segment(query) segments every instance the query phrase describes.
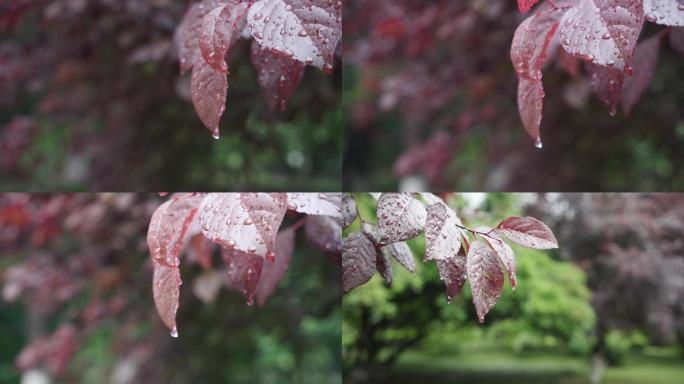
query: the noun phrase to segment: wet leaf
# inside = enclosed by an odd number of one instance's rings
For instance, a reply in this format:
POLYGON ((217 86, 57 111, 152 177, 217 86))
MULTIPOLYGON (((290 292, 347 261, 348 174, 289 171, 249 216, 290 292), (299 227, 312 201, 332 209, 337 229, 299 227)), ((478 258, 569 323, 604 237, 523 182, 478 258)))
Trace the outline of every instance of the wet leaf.
POLYGON ((252 42, 252 63, 257 73, 257 79, 266 97, 270 110, 276 110, 285 111, 288 102, 301 80, 304 73, 304 64, 281 53, 263 48, 255 41, 252 42))
POLYGON ((409 239, 418 235, 424 229, 426 217, 426 211, 424 205, 413 197, 410 193, 383 193, 378 200, 377 206, 378 226, 380 230, 382 244, 389 244, 409 239))
POLYGON ((205 198, 199 208, 200 228, 206 237, 226 248, 251 254, 261 258, 273 255, 276 236, 286 211, 286 197, 284 193, 212 193, 205 198))
POLYGON ((558 248, 557 240, 549 228, 542 222, 532 217, 510 217, 499 223, 495 231, 504 236, 515 243, 525 247, 537 249, 551 249, 558 248))
POLYGON ((192 222, 202 198, 201 196, 185 195, 170 199, 156 209, 151 219, 147 235, 147 242, 151 257, 154 262, 169 267, 179 265, 179 256, 184 243, 186 234, 192 222))
POLYGON ((174 35, 174 43, 179 54, 180 68, 182 74, 189 70, 200 60, 201 56, 199 41, 199 37, 204 17, 212 10, 224 3, 224 0, 203 0, 192 5, 185 14, 174 35))
POLYGON ((504 276, 500 266, 496 255, 492 249, 481 241, 475 240, 471 245, 467 258, 467 274, 471 287, 473 300, 480 323, 484 323, 484 318, 489 311, 497 302, 502 292, 504 281, 504 276))
POLYGON ((538 2, 540 1, 538 0, 518 0, 518 5, 520 12, 524 13, 529 11, 532 7, 532 6, 538 2))
POLYGON ((308 217, 305 226, 305 232, 307 239, 321 250, 327 254, 340 255, 342 250, 342 229, 337 221, 330 217, 313 215, 308 217))
POLYGON ((343 239, 342 262, 342 277, 343 291, 348 292, 371 279, 376 269, 376 249, 372 242, 362 232, 355 232, 343 239))
POLYGON ((181 280, 180 272, 178 267, 168 267, 154 262, 153 285, 153 296, 156 308, 164 324, 170 329, 172 333, 177 335, 176 326, 176 315, 179 305, 179 299, 181 280))
POLYGON ((386 257, 394 257, 401 265, 412 273, 415 273, 416 267, 414 256, 409 246, 404 242, 398 242, 382 246, 381 237, 378 228, 372 224, 364 223, 362 227, 362 232, 368 237, 379 252, 377 253, 382 253, 386 257))
POLYGON ((593 91, 602 102, 608 106, 610 115, 615 115, 617 110, 617 106, 623 86, 624 76, 623 71, 617 69, 586 62, 585 66, 590 77, 590 84, 593 91))
POLYGON ((226 268, 226 276, 229 287, 243 294, 247 299, 247 304, 251 306, 254 302, 254 297, 262 272, 264 262, 264 258, 253 253, 249 253, 224 247, 222 250, 222 255, 226 268))
POLYGON ((287 208, 294 211, 311 215, 323 215, 341 219, 341 194, 337 193, 287 193, 287 208))
POLYGON ((258 0, 250 9, 248 15, 248 26, 255 40, 264 48, 277 51, 297 61, 329 71, 332 69, 334 51, 342 34, 341 25, 342 17, 341 12, 342 2, 338 0, 258 0))
POLYGON ((516 273, 516 261, 514 252, 509 245, 505 243, 501 237, 495 232, 490 232, 490 228, 478 228, 478 230, 485 233, 489 232, 488 236, 482 236, 481 238, 489 244, 496 254, 502 264, 506 269, 509 277, 509 281, 512 288, 514 290, 517 284, 516 273))
POLYGON ((444 202, 432 204, 427 210, 427 217, 425 227, 425 253, 424 260, 442 260, 456 256, 461 246, 462 231, 456 225, 462 225, 460 220, 456 215, 444 202))
POLYGON ((248 9, 248 4, 244 3, 240 0, 229 0, 224 4, 213 9, 205 15, 202 21, 199 36, 199 44, 202 55, 207 64, 215 70, 226 73, 228 69, 225 57, 231 46, 239 36, 239 28, 240 22, 245 15, 248 9))
POLYGON ((635 45, 643 24, 644 12, 641 2, 632 0, 580 0, 576 6, 568 10, 561 21, 560 32, 560 38, 562 46, 567 52, 578 58, 600 65, 622 70, 631 63, 635 45))
POLYGON ((684 26, 684 0, 643 0, 643 5, 645 14, 645 18, 647 21, 663 25, 674 26, 684 26))
MULTIPOLYGON (((645 91, 647 90, 656 69, 660 44, 661 35, 657 34, 639 43, 636 49, 633 64, 633 75, 625 78, 622 91, 620 98, 620 102, 625 113, 629 114, 634 106, 638 102, 645 91)), ((684 14, 684 10, 680 13, 684 14)))
MULTIPOLYGON (((262 270, 261 277, 256 290, 256 296, 257 304, 261 307, 265 304, 267 300, 275 291, 282 278, 289 267, 293 254, 295 243, 295 236, 296 232, 293 228, 289 228, 280 232, 277 236, 276 241, 275 260, 264 262, 262 270)), ((329 217, 325 219, 331 220, 329 217)))
POLYGON ((391 285, 393 280, 393 272, 392 268, 391 261, 387 253, 383 252, 377 252, 376 255, 376 266, 377 270, 386 282, 387 284, 391 285))
POLYGON ((456 256, 449 258, 435 261, 437 266, 440 278, 446 284, 447 298, 447 303, 451 303, 454 297, 460 294, 467 276, 467 268, 466 266, 467 260, 462 247, 456 256))
POLYGON ((356 219, 357 215, 357 210, 356 203, 353 197, 348 194, 344 194, 342 198, 341 208, 342 214, 342 227, 345 228, 349 227, 356 219))
POLYGON ((194 107, 200 119, 216 139, 219 137, 219 125, 220 119, 225 109, 228 87, 227 74, 216 70, 210 66, 203 60, 199 60, 194 66, 192 71, 191 86, 191 94, 194 107))

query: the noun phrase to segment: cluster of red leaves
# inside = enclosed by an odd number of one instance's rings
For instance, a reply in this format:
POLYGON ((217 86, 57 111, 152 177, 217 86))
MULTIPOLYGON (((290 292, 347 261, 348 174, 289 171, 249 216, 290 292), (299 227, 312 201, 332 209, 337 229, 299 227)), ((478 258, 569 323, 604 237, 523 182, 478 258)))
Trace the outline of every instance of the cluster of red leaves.
MULTIPOLYGON (((181 252, 185 244, 190 244, 198 260, 208 260, 214 244, 220 245, 228 287, 246 295, 248 305, 252 305, 255 299, 261 307, 274 291, 287 270, 294 250, 295 233, 303 224, 308 240, 325 252, 338 259, 341 252, 341 227, 340 196, 336 194, 292 193, 214 193, 206 194, 189 193, 174 195, 157 209, 151 219, 148 231, 147 242, 154 267, 153 284, 154 300, 161 319, 170 330, 172 336, 177 337, 176 315, 179 305, 181 278, 179 269, 181 252), (288 212, 303 214, 307 216, 288 228, 280 230, 283 219, 288 212)), ((214 280, 209 281, 200 289, 202 297, 212 297, 220 285, 214 280)), ((203 262, 208 268, 211 264, 203 262)))
POLYGON ((504 272, 507 272, 510 285, 514 290, 516 285, 516 262, 513 250, 503 241, 503 237, 523 247, 538 249, 557 249, 558 244, 553 234, 545 224, 531 217, 509 217, 493 228, 480 227, 475 230, 464 227, 457 215, 442 199, 430 193, 415 195, 408 193, 384 193, 377 197, 377 226, 365 221, 357 212, 355 202, 351 196, 344 196, 343 203, 344 224, 350 224, 358 218, 361 222, 361 231, 353 232, 343 240, 342 262, 343 274, 343 287, 346 293, 371 279, 376 270, 391 285, 393 275, 390 258, 394 258, 409 271, 414 272, 416 267, 412 253, 405 241, 424 233, 426 246, 423 261, 435 261, 441 278, 446 284, 448 303, 461 292, 466 279, 470 280, 473 299, 479 321, 483 322, 486 315, 499 299, 504 285, 504 272))
POLYGON ((228 67, 225 58, 231 48, 240 37, 252 38, 252 62, 258 73, 258 81, 265 93, 270 107, 284 110, 289 99, 300 82, 306 64, 331 73, 336 48, 342 33, 341 0, 203 0, 190 7, 175 33, 175 42, 179 53, 181 74, 192 69, 192 100, 199 117, 215 138, 219 138, 219 121, 225 109, 228 86, 228 67))
MULTIPOLYGON (((608 105, 611 116, 616 113, 619 102, 627 115, 646 90, 655 71, 660 42, 669 33, 673 48, 681 48, 684 22, 684 0, 548 0, 536 7, 533 14, 521 23, 514 35, 510 56, 518 76, 518 108, 523 125, 538 147, 542 147, 540 131, 544 93, 542 82, 542 69, 548 58, 553 56, 572 74, 578 74, 578 61, 584 62, 586 70, 590 77, 591 88, 601 101, 608 105), (636 44, 645 22, 649 22, 677 28, 664 30, 636 44)), ((527 12, 538 0, 517 0, 521 12, 527 12)))

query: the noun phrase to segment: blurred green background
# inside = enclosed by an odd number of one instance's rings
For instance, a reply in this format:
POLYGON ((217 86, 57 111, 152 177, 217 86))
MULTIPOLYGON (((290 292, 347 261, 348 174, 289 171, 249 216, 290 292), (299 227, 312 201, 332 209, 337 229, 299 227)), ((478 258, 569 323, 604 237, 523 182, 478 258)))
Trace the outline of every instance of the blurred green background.
MULTIPOLYGON (((393 260, 394 278, 390 287, 377 272, 369 282, 354 289, 343 296, 343 362, 345 383, 406 383, 425 382, 504 383, 589 383, 599 336, 601 340, 604 362, 603 383, 679 383, 684 375, 684 356, 677 340, 661 341, 646 322, 630 323, 626 315, 615 315, 620 321, 611 324, 605 334, 597 334, 598 324, 608 324, 608 317, 600 319, 594 307, 603 305, 594 300, 596 295, 606 295, 606 290, 594 292, 579 257, 602 259, 599 254, 586 254, 566 262, 570 239, 581 244, 585 241, 581 235, 568 235, 554 220, 546 218, 545 222, 552 224, 560 243, 560 251, 545 252, 526 249, 513 245, 517 260, 517 289, 513 292, 507 282, 500 299, 481 325, 477 319, 468 282, 451 304, 447 304, 445 287, 433 262, 421 263, 426 244, 423 235, 407 241, 419 266, 413 275, 393 260)), ((504 218, 532 211, 539 218, 545 217, 540 202, 546 200, 530 194, 479 194, 449 194, 447 200, 468 227, 493 226, 504 218)), ((375 202, 368 194, 355 194, 361 216, 368 222, 375 222, 375 202)), ((560 217, 573 210, 559 200, 548 208, 560 217)), ((632 291, 614 291, 618 307, 621 299, 626 305, 635 299, 632 291)), ((660 275, 656 279, 667 280, 666 286, 678 285, 677 278, 660 275)), ((620 280, 619 275, 601 271, 603 279, 620 280)), ((344 234, 359 230, 358 219, 344 234)), ((650 283, 634 280, 635 285, 642 284, 647 291, 650 283)), ((599 270, 607 267, 597 264, 587 268, 599 270)), ((608 313, 619 313, 619 307, 607 309, 608 313)), ((644 305, 640 311, 648 313, 649 309, 644 305)), ((676 297, 683 300, 680 290, 676 297)), ((593 235, 585 228, 586 236, 593 235)), ((613 199, 619 204, 619 196, 613 199)))

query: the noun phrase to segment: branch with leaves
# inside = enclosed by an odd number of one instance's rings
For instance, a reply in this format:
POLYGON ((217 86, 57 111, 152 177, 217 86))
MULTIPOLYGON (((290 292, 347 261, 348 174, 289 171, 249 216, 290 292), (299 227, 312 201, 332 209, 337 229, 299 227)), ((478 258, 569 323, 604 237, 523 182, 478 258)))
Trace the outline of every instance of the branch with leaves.
POLYGON ((292 193, 183 193, 173 195, 169 200, 157 208, 151 219, 148 231, 147 241, 154 267, 153 290, 155 305, 163 322, 171 331, 172 337, 177 337, 176 313, 178 309, 181 282, 180 269, 180 254, 184 247, 192 247, 195 256, 206 269, 211 268, 211 253, 215 244, 219 245, 225 266, 228 286, 246 296, 248 305, 252 305, 255 300, 261 307, 274 292, 289 266, 294 250, 296 231, 303 227, 309 242, 331 256, 333 260, 339 260, 342 247, 341 231, 340 194, 292 193), (280 230, 283 219, 288 214, 302 217, 288 228, 280 230))
POLYGON ((470 282, 473 300, 479 320, 482 324, 486 315, 499 299, 503 289, 506 271, 512 290, 516 285, 516 264, 514 252, 504 238, 524 247, 538 249, 551 249, 559 247, 556 238, 546 225, 533 217, 509 217, 493 228, 481 227, 473 229, 464 225, 453 210, 442 199, 431 193, 385 193, 373 195, 377 200, 377 226, 360 217, 354 198, 346 194, 342 199, 342 221, 345 228, 359 219, 362 230, 353 232, 343 239, 342 255, 343 287, 345 293, 369 281, 376 271, 391 285, 392 279, 391 257, 395 259, 405 268, 413 273, 416 267, 413 255, 405 241, 424 233, 426 245, 423 261, 435 261, 441 278, 445 282, 448 302, 461 292, 467 278, 470 282))
MULTIPOLYGON (((538 5, 531 16, 526 19, 518 26, 513 39, 510 56, 518 77, 518 110, 524 126, 538 148, 542 147, 540 128, 545 93, 542 84, 542 67, 547 63, 547 57, 554 55, 560 66, 573 76, 579 76, 581 61, 590 79, 591 88, 601 101, 607 105, 611 115, 616 115, 618 103, 622 105, 623 111, 628 114, 646 90, 655 72, 661 40, 669 34, 672 48, 680 52, 684 51, 684 0, 547 0, 538 5), (669 27, 637 43, 645 22, 655 23, 669 27)), ((539 0, 517 0, 520 12, 528 12, 539 0)))
POLYGON ((225 59, 231 48, 240 37, 252 39, 252 63, 257 71, 258 81, 267 96, 269 106, 273 109, 277 107, 283 110, 301 80, 306 65, 311 65, 328 73, 332 72, 335 51, 342 34, 341 0, 202 0, 189 8, 175 34, 174 40, 179 53, 181 74, 192 69, 191 86, 192 100, 197 114, 215 139, 219 139, 219 121, 225 109, 228 87, 228 65, 225 59))

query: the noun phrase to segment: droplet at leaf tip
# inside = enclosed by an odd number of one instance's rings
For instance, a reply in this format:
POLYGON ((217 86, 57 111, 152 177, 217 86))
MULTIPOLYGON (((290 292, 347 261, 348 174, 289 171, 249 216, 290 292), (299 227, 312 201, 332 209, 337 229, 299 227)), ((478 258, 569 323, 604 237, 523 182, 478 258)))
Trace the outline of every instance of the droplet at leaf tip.
POLYGON ((178 332, 176 327, 174 327, 170 332, 170 336, 174 338, 178 338, 179 336, 178 332))

